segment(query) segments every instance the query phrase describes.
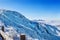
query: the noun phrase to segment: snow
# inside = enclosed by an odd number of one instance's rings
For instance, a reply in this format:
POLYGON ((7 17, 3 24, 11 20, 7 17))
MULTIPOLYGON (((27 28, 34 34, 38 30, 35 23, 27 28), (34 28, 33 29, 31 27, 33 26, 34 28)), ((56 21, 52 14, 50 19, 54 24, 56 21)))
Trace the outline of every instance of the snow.
MULTIPOLYGON (((32 21, 28 19, 19 13, 14 11, 6 10, 4 12, 3 10, 3 15, 0 16, 0 20, 1 22, 0 23, 1 25, 4 24, 5 30, 5 34, 7 34, 7 35, 15 40, 20 40, 20 34, 25 35, 26 35, 26 39, 29 40, 27 39, 32 40, 60 40, 60 31, 56 26, 52 25, 51 24, 44 21, 32 21)), ((2 13, 1 11, 0 13, 2 13)))
POLYGON ((11 38, 7 35, 1 30, 0 29, 0 34, 7 40, 14 40, 11 38))

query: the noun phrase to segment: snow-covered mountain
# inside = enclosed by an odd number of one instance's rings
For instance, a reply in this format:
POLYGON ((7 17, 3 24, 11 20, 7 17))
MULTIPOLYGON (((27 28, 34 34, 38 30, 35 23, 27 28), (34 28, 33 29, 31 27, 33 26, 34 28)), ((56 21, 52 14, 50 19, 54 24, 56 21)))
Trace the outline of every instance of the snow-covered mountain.
POLYGON ((56 25, 60 25, 60 20, 44 20, 38 19, 40 20, 32 20, 34 21, 44 23, 56 26, 56 25))
POLYGON ((20 34, 25 34, 26 36, 26 40, 32 39, 33 40, 60 40, 60 37, 58 33, 60 33, 60 30, 58 29, 54 26, 44 23, 40 22, 32 21, 26 18, 26 17, 19 13, 15 11, 5 10, 0 10, 0 19, 1 23, 5 26, 5 33, 11 37, 15 39, 13 40, 19 40, 19 38, 18 38, 20 34))
POLYGON ((34 21, 42 23, 48 24, 52 25, 56 27, 60 30, 60 20, 32 20, 34 21))

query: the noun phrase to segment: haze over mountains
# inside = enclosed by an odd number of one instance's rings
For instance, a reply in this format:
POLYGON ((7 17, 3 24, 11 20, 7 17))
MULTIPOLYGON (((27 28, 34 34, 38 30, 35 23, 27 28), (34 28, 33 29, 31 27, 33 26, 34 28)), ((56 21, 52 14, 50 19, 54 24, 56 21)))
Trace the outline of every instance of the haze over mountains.
MULTIPOLYGON (((33 40, 60 40, 60 31, 57 27, 59 26, 55 26, 45 22, 44 20, 34 21, 27 19, 26 17, 19 13, 15 11, 7 10, 0 10, 0 21, 1 23, 0 24, 3 24, 5 28, 5 33, 11 37, 15 40, 19 40, 20 39, 19 36, 21 34, 25 34, 26 36, 26 40, 28 40, 30 38, 33 40), (40 21, 41 21, 41 22, 40 23, 40 21)), ((55 22, 55 21, 54 20, 54 22, 55 22)))

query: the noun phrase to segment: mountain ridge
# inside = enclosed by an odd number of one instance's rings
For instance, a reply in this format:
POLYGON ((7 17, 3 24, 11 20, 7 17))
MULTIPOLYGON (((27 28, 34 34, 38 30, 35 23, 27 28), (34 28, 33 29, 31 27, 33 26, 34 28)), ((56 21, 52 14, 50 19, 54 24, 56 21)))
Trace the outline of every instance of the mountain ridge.
MULTIPOLYGON (((32 40, 36 39, 41 40, 60 40, 60 37, 56 35, 58 35, 57 31, 58 32, 60 33, 60 30, 59 30, 54 26, 47 24, 39 22, 33 21, 32 21, 28 19, 24 16, 17 12, 8 10, 4 10, 6 11, 1 12, 0 17, 0 21, 4 24, 5 28, 12 27, 14 27, 10 30, 15 29, 13 31, 15 30, 17 33, 18 34, 22 33, 21 34, 23 33, 28 36, 32 38, 32 40)), ((7 28, 6 31, 7 33, 7 28)), ((14 37, 17 35, 13 36, 14 37)), ((17 38, 16 40, 18 40, 17 38)), ((9 33, 9 32, 8 31, 8 33, 9 33)), ((15 33, 13 33, 13 34, 14 34, 15 33)))

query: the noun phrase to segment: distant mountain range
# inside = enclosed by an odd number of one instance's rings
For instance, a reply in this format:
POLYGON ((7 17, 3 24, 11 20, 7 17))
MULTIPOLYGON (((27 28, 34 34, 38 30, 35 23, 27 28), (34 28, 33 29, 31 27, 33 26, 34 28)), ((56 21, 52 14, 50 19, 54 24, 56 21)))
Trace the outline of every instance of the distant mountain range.
POLYGON ((18 35, 23 34, 25 34, 27 38, 26 40, 28 40, 30 38, 33 40, 37 39, 38 40, 60 40, 60 30, 56 27, 58 26, 55 26, 48 24, 43 20, 33 21, 26 18, 26 17, 19 13, 15 11, 5 10, 1 10, 0 8, 0 24, 3 24, 5 28, 5 33, 13 38, 15 39, 13 40, 19 40, 19 39, 18 35), (40 21, 42 22, 39 22, 40 21))

